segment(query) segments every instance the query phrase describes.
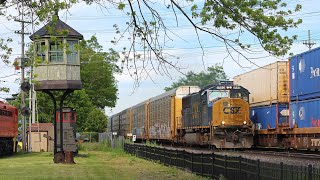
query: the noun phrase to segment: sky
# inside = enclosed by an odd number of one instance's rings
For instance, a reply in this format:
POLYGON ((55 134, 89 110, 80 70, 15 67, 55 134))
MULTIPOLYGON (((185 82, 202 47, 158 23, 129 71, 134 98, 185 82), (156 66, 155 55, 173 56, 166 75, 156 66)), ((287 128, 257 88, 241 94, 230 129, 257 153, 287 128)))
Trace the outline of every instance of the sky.
MULTIPOLYGON (((153 6, 158 10, 166 25, 172 32, 170 36, 172 40, 167 40, 165 50, 166 53, 179 57, 179 59, 175 58, 168 59, 178 63, 184 73, 190 71, 199 72, 204 70, 208 67, 218 63, 222 66, 228 77, 231 79, 235 76, 252 70, 258 68, 256 65, 261 66, 269 64, 278 60, 285 60, 288 56, 276 58, 271 56, 267 53, 257 46, 253 46, 254 53, 245 55, 253 58, 253 64, 233 53, 235 61, 229 56, 223 44, 217 41, 206 34, 199 32, 199 37, 201 44, 205 48, 201 49, 197 35, 192 27, 182 15, 178 15, 178 27, 173 13, 164 7, 163 2, 157 1, 158 5, 153 6), (237 64, 242 64, 242 68, 237 64)), ((103 9, 99 6, 94 4, 90 5, 79 3, 67 11, 63 11, 59 13, 60 19, 64 21, 83 35, 86 40, 95 35, 106 52, 110 47, 119 52, 125 47, 129 47, 130 41, 125 37, 116 44, 111 43, 114 37, 120 37, 115 33, 114 24, 118 24, 119 30, 124 30, 129 17, 122 12, 109 5, 107 9, 103 9)), ((181 73, 173 69, 168 69, 170 76, 165 75, 152 71, 150 74, 152 79, 144 76, 141 80, 138 88, 134 88, 134 81, 125 68, 123 73, 115 76, 118 82, 118 100, 115 108, 105 108, 106 115, 111 115, 152 97, 156 96, 164 92, 164 88, 169 86, 183 76, 181 73)), ((320 14, 319 2, 315 0, 290 0, 288 4, 291 8, 296 3, 302 4, 302 10, 292 16, 295 19, 302 18, 303 22, 297 29, 293 29, 283 33, 285 35, 289 35, 298 34, 298 40, 294 42, 290 52, 296 54, 309 50, 302 42, 307 39, 309 29, 311 32, 311 39, 317 43, 314 47, 320 47, 320 30, 319 23, 317 18, 320 14)), ((10 88, 10 92, 6 93, 0 92, 0 100, 7 97, 19 91, 19 80, 20 76, 19 71, 15 71, 13 66, 8 66, 0 61, 0 87, 5 86, 10 88)), ((10 58, 12 62, 21 54, 21 37, 13 32, 22 28, 19 23, 0 18, 0 38, 12 37, 13 41, 10 45, 14 50, 10 58)), ((253 37, 245 34, 240 39, 251 44, 256 44, 257 40, 253 37)), ((31 25, 27 25, 27 30, 31 33, 45 25, 41 25, 32 29, 31 25)), ((13 16, 16 10, 12 9, 10 11, 13 16)), ((189 7, 186 2, 185 6, 188 12, 189 7)), ((31 42, 27 36, 26 43, 31 42)), ((204 1, 195 1, 200 4, 204 1)), ((148 17, 148 12, 145 16, 148 17)))

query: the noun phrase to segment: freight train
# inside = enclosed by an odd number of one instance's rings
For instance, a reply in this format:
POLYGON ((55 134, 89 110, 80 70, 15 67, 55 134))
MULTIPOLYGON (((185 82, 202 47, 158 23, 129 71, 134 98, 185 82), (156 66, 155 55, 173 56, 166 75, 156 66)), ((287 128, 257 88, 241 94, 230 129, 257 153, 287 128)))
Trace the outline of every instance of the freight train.
POLYGON ((255 125, 255 145, 262 147, 280 147, 293 149, 318 150, 320 149, 320 70, 320 47, 294 56, 287 61, 282 61, 274 63, 241 75, 235 77, 234 82, 246 88, 250 91, 250 117, 255 125))
POLYGON ((14 138, 18 136, 18 109, 13 106, 3 103, 5 102, 0 101, 0 156, 8 155, 13 153, 15 148, 15 142, 14 138))
POLYGON ((196 86, 182 86, 142 102, 121 112, 110 117, 108 123, 109 131, 116 135, 129 137, 134 136, 137 140, 166 141, 173 143, 186 144, 207 145, 216 148, 250 148, 253 144, 253 137, 252 124, 249 118, 249 92, 244 87, 234 85, 230 81, 206 87, 202 89, 196 86))

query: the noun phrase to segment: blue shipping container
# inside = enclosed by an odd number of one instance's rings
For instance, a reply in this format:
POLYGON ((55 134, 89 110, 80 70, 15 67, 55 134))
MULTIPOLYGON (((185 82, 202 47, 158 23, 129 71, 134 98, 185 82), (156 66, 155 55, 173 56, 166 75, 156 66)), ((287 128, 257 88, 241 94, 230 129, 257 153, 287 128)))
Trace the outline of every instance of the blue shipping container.
POLYGON ((265 106, 251 107, 250 110, 250 118, 253 123, 254 123, 255 127, 255 129, 273 129, 277 128, 277 120, 278 122, 278 127, 288 127, 289 125, 289 116, 288 112, 289 110, 289 106, 285 104, 274 104, 269 106, 265 106))
MULTIPOLYGON (((316 99, 301 101, 291 102, 290 105, 290 125, 292 128, 296 124, 298 128, 299 128, 320 127, 320 110, 319 112, 320 106, 320 98, 317 99, 316 99)), ((320 133, 320 128, 319 131, 320 133)))
POLYGON ((290 97, 291 101, 311 99, 320 97, 320 48, 315 48, 315 49, 299 54, 291 58, 290 63, 290 97))

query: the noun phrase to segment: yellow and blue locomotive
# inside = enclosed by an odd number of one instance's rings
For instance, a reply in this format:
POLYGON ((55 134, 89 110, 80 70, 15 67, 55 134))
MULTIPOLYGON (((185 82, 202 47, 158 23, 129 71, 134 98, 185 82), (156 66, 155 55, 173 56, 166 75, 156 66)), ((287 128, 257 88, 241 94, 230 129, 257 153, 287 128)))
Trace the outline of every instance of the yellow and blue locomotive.
POLYGON ((253 135, 252 124, 249 118, 249 91, 241 86, 234 85, 232 81, 222 81, 218 84, 208 86, 195 93, 183 97, 182 102, 182 124, 177 130, 177 141, 181 143, 203 145, 209 145, 215 148, 250 148, 253 144, 253 135))

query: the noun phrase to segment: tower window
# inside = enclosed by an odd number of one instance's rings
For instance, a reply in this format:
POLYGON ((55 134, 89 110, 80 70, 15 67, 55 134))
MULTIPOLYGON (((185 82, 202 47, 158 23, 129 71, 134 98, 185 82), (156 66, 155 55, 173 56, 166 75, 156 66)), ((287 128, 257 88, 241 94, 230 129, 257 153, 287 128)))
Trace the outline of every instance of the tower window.
POLYGON ((76 47, 78 43, 79 42, 75 41, 68 40, 67 42, 69 45, 67 49, 67 63, 70 64, 76 64, 77 60, 77 49, 76 47))
POLYGON ((61 45, 63 43, 60 41, 52 41, 51 43, 50 41, 49 54, 49 58, 50 56, 49 61, 51 63, 56 63, 63 62, 63 49, 61 45))
POLYGON ((36 42, 36 53, 37 57, 40 57, 41 58, 41 62, 43 62, 45 59, 46 54, 45 49, 45 42, 43 41, 39 42, 36 42))

